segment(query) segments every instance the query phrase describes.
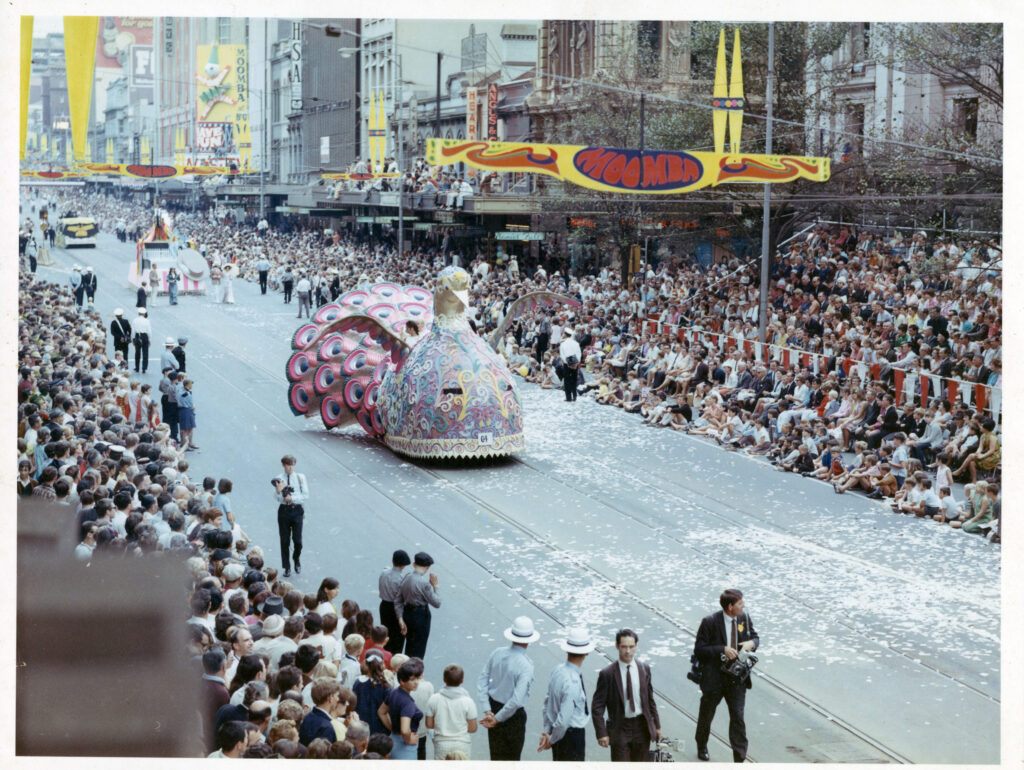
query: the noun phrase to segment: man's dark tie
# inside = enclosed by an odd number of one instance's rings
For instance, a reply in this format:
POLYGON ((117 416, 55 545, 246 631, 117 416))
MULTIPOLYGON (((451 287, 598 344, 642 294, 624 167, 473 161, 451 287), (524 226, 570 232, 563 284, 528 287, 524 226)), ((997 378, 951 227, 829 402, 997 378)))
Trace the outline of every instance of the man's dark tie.
POLYGON ((631 713, 636 711, 635 702, 633 693, 631 673, 632 665, 627 665, 626 689, 629 708, 631 713))
POLYGON ((584 696, 585 715, 589 716, 589 706, 586 693, 583 677, 581 672, 580 677, 581 688, 584 696))
POLYGON ((731 641, 730 645, 734 650, 738 650, 737 643, 737 625, 736 620, 734 617, 732 620, 731 633, 731 641))

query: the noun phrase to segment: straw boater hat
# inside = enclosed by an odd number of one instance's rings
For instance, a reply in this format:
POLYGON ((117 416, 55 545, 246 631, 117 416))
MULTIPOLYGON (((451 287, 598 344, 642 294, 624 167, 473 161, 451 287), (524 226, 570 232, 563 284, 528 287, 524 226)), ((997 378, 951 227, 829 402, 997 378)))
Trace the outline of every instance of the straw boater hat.
POLYGON ((504 631, 505 638, 513 642, 527 644, 539 640, 540 634, 535 630, 533 622, 529 617, 521 616, 515 619, 510 627, 504 631))
POLYGON ((595 649, 595 645, 588 630, 582 627, 568 629, 566 640, 560 641, 560 646, 563 651, 573 654, 587 654, 595 649))

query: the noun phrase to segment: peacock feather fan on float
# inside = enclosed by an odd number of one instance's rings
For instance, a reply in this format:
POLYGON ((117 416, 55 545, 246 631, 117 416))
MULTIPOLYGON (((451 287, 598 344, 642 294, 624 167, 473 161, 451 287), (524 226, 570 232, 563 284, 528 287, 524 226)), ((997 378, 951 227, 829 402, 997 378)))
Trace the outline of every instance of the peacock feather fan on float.
MULTIPOLYGON (((462 268, 448 267, 439 273, 434 295, 420 287, 381 283, 343 294, 337 301, 324 306, 292 336, 293 351, 286 368, 289 385, 289 405, 295 415, 320 416, 328 429, 357 421, 364 430, 398 453, 420 458, 454 458, 502 456, 524 449, 521 396, 505 361, 471 327, 468 316, 470 275, 462 268)), ((538 298, 523 299, 510 308, 509 316, 519 317, 522 308, 537 308, 538 298)), ((546 293, 541 304, 560 302, 579 305, 573 300, 546 293)))

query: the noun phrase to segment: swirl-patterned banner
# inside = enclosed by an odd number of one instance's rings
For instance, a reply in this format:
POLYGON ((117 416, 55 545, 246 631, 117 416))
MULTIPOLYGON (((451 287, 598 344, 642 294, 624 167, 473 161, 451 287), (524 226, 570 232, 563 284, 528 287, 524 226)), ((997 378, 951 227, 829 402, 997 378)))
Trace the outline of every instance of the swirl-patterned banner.
POLYGON ((728 183, 781 183, 801 178, 822 182, 830 177, 829 158, 704 152, 647 150, 552 144, 474 141, 429 138, 427 142, 426 161, 433 165, 447 165, 461 162, 485 171, 542 173, 593 190, 642 194, 679 194, 728 183))

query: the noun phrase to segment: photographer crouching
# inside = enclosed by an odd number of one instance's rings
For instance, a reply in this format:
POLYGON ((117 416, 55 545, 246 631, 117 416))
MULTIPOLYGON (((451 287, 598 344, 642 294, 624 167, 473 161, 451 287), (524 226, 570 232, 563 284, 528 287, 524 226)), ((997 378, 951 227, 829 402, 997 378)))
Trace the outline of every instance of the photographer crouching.
POLYGON ((695 737, 698 758, 703 761, 709 761, 708 740, 712 721, 719 703, 724 697, 729 711, 729 736, 734 762, 744 762, 748 746, 744 718, 745 693, 751 686, 750 671, 758 659, 752 655, 759 645, 759 638, 745 609, 742 592, 737 589, 726 589, 720 596, 721 610, 703 618, 696 637, 694 653, 702 693, 695 737))

